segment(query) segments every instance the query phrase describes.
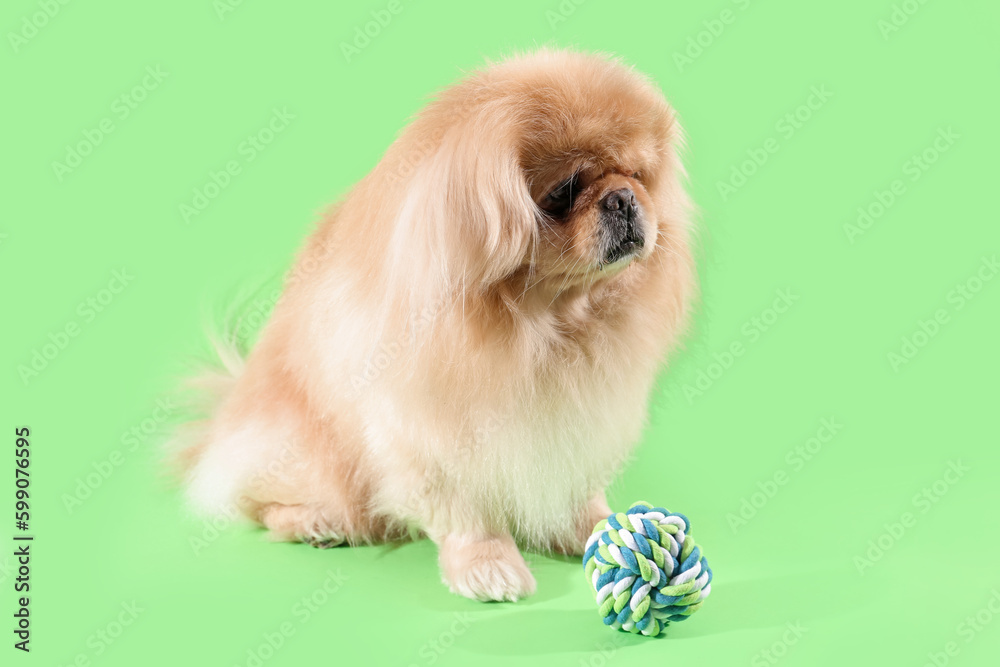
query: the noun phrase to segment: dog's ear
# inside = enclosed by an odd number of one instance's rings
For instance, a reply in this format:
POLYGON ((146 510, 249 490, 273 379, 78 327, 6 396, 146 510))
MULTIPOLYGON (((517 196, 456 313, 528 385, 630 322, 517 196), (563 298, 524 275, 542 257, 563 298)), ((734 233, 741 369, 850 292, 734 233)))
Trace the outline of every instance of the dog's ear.
POLYGON ((525 258, 536 230, 536 210, 519 161, 517 130, 504 128, 501 121, 475 114, 444 130, 437 146, 414 170, 396 221, 393 240, 394 254, 412 268, 408 279, 436 282, 446 290, 471 289, 495 282, 517 269, 525 258))

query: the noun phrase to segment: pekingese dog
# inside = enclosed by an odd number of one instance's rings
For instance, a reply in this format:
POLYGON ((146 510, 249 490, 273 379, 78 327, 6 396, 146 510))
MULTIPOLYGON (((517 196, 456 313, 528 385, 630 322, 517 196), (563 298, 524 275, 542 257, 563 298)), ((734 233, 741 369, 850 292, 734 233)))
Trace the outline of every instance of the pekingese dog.
POLYGON ((322 220, 299 255, 268 323, 245 361, 229 356, 227 377, 214 384, 219 398, 203 421, 188 424, 182 453, 190 502, 203 513, 241 513, 267 528, 275 538, 326 546, 395 540, 422 532, 437 544, 443 580, 455 593, 481 600, 515 600, 534 593, 536 583, 518 548, 579 554, 595 523, 611 513, 603 494, 641 434, 655 373, 683 326, 695 285, 689 238, 691 211, 678 152, 682 133, 671 107, 650 80, 610 58, 545 49, 483 68, 442 93, 414 119, 371 172, 322 220))

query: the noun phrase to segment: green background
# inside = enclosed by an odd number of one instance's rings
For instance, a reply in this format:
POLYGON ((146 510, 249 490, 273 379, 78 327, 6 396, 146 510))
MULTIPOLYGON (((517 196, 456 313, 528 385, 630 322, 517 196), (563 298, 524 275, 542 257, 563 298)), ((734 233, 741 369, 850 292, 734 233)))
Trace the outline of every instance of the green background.
MULTIPOLYGON (((4 313, 2 407, 9 443, 2 503, 12 503, 14 426, 32 430, 32 653, 14 651, 8 625, 14 608, 12 546, 0 557, 5 665, 246 665, 283 623, 293 631, 261 664, 335 663, 350 659, 385 664, 711 665, 994 664, 1000 647, 997 394, 1000 280, 984 280, 1000 246, 996 204, 1000 8, 986 0, 816 3, 792 2, 424 2, 401 0, 400 10, 349 62, 341 47, 390 3, 244 3, 221 15, 211 1, 150 4, 107 0, 67 4, 47 19, 36 1, 5 2, 3 191, 0 245, 4 313), (655 393, 649 429, 609 500, 617 509, 643 498, 687 514, 716 574, 712 595, 699 614, 653 640, 603 628, 577 562, 529 554, 539 593, 517 604, 479 604, 450 594, 439 582, 433 544, 327 550, 267 542, 253 528, 215 529, 185 515, 157 463, 158 409, 187 357, 202 349, 202 315, 244 288, 279 277, 319 212, 365 174, 427 97, 488 57, 548 44, 617 53, 656 80, 676 107, 689 134, 691 190, 701 210, 699 269, 703 293, 692 331, 655 393), (232 159, 241 171, 187 224, 179 209, 232 159), (267 125, 275 108, 295 116, 251 162, 239 145, 267 125), (53 166, 106 119, 112 128, 75 169, 59 175, 53 166), (123 118, 116 102, 158 65, 167 75, 123 118), (37 374, 21 378, 34 354, 74 323, 79 329, 37 374), (898 179, 894 200, 853 242, 844 228, 888 196, 898 179), (795 452, 819 435, 824 418, 840 425, 806 460, 795 452), (102 291, 122 268, 132 278, 118 295, 102 291), (735 170, 754 171, 735 192, 721 192, 735 170), (117 628, 122 603, 141 608, 129 626, 117 628), (770 311, 781 290, 793 296, 791 307, 770 311), (933 147, 941 131, 953 135, 944 152, 933 147), (768 148, 763 166, 743 163, 768 148), (324 591, 329 570, 343 580, 324 591), (807 106, 814 88, 830 95, 807 106), (944 479, 954 461, 967 471, 944 479), (803 118, 790 133, 786 114, 803 118)), ((5 545, 13 532, 12 507, 1 512, 5 545)))

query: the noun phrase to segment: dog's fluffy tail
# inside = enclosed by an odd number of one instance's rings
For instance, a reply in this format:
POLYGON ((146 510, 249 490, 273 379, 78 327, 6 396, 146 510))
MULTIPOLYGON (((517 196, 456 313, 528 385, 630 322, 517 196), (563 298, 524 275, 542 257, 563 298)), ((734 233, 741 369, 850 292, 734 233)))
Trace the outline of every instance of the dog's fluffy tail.
POLYGON ((210 329, 208 338, 211 346, 211 358, 200 360, 181 384, 177 393, 182 420, 175 424, 171 434, 165 444, 165 457, 168 470, 176 481, 185 482, 207 446, 213 415, 218 407, 231 392, 243 370, 244 358, 234 336, 227 332, 210 329))
POLYGON ((188 418, 177 425, 166 444, 167 462, 175 477, 186 480, 208 443, 208 436, 214 411, 229 395, 243 370, 243 358, 233 341, 212 334, 209 340, 215 356, 214 362, 205 363, 185 380, 181 388, 183 411, 188 418))

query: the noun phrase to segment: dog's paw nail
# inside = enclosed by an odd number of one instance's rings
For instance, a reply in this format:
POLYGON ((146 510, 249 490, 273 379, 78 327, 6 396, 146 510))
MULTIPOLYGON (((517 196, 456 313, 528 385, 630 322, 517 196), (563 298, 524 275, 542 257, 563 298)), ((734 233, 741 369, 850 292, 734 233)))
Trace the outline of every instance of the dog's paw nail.
POLYGON ((301 541, 310 546, 320 549, 326 549, 336 547, 345 543, 345 539, 343 537, 336 535, 329 535, 325 536, 305 536, 301 538, 301 541))
POLYGON ((492 561, 480 561, 472 564, 454 580, 448 583, 452 591, 463 596, 482 601, 508 601, 513 602, 531 595, 535 592, 536 583, 526 564, 499 560, 492 561))

